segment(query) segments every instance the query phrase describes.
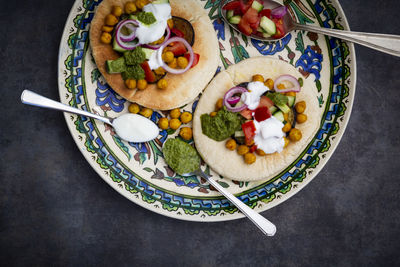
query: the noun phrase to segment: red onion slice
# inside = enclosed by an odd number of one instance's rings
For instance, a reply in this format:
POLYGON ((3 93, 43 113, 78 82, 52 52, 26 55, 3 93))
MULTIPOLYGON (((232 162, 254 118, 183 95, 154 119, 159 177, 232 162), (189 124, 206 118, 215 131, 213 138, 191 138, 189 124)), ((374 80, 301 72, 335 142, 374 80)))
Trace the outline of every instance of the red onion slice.
POLYGON ((278 19, 283 17, 287 12, 287 7, 285 6, 281 6, 276 8, 275 8, 271 10, 271 16, 272 18, 276 18, 278 19))
POLYGON ((238 96, 233 96, 229 98, 228 97, 227 101, 230 105, 234 105, 238 103, 239 102, 241 98, 238 96))
POLYGON ((143 46, 143 47, 155 50, 159 49, 166 41, 170 38, 171 32, 170 28, 167 25, 166 30, 166 35, 164 39, 164 42, 160 44, 156 45, 145 44, 141 46, 143 46))
POLYGON ((194 59, 194 53, 192 48, 188 42, 183 38, 179 37, 172 37, 163 43, 160 47, 157 52, 157 60, 162 63, 161 67, 168 72, 174 74, 181 74, 189 70, 193 63, 194 59), (162 53, 164 49, 169 44, 174 42, 180 42, 184 44, 188 51, 190 56, 189 59, 188 65, 183 69, 175 69, 168 66, 162 59, 162 53))
POLYGON ((301 89, 299 81, 294 76, 288 75, 280 75, 274 82, 274 89, 275 91, 280 93, 291 92, 300 92, 301 89), (293 85, 293 87, 284 89, 278 89, 278 85, 286 81, 289 82, 293 85))
POLYGON ((122 40, 124 42, 128 42, 133 41, 136 37, 136 29, 138 28, 131 24, 127 24, 123 26, 120 28, 124 27, 130 30, 130 34, 128 35, 123 35, 121 31, 120 29, 120 40, 122 40))
MULTIPOLYGON (((227 110, 234 112, 239 112, 248 107, 246 106, 248 105, 244 104, 238 107, 233 107, 234 104, 230 104, 229 101, 230 99, 235 98, 234 95, 237 94, 247 92, 247 89, 243 87, 238 86, 230 89, 225 93, 223 100, 223 104, 226 106, 227 110)), ((237 98, 240 100, 240 97, 237 98)), ((238 100, 235 104, 238 102, 239 102, 238 100)))
POLYGON ((139 23, 135 20, 130 19, 122 21, 117 25, 116 30, 115 39, 118 45, 122 48, 128 50, 132 50, 138 46, 139 45, 138 41, 133 41, 136 37, 136 29, 128 36, 122 34, 121 31, 122 27, 126 26, 127 25, 139 26, 139 23), (122 38, 126 39, 124 40, 129 40, 129 42, 123 40, 122 38), (133 35, 133 36, 130 35, 134 34, 133 35))

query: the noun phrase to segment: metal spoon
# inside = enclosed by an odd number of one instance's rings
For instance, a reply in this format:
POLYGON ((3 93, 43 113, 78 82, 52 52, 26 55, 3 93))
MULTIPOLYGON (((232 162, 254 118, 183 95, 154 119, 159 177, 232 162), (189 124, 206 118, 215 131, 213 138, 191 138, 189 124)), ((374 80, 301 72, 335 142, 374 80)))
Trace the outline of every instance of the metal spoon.
POLYGON ((129 142, 146 142, 154 139, 158 136, 159 132, 158 126, 150 120, 140 115, 128 113, 116 118, 109 118, 98 115, 72 107, 50 99, 28 90, 24 90, 21 95, 21 103, 46 108, 58 110, 75 114, 93 118, 101 121, 112 126, 115 130, 118 136, 129 142))
POLYGON ((182 174, 182 176, 190 176, 194 175, 202 177, 205 179, 215 188, 222 194, 233 204, 257 226, 265 235, 270 236, 274 236, 276 232, 276 226, 268 220, 252 209, 224 188, 218 183, 213 179, 203 172, 200 167, 195 171, 190 173, 182 174))
MULTIPOLYGON (((293 30, 303 30, 322 34, 338 38, 355 43, 389 54, 396 56, 400 56, 400 35, 381 34, 373 33, 356 32, 311 26, 297 23, 292 17, 288 11, 285 16, 282 18, 285 28, 286 35, 281 38, 277 39, 271 37, 269 38, 265 38, 252 34, 250 37, 257 40, 264 41, 277 41, 283 38, 293 30)), ((230 23, 226 17, 226 12, 221 8, 227 3, 232 1, 230 0, 221 0, 219 7, 219 12, 226 23, 232 27, 235 30, 241 33, 237 26, 234 24, 230 23)), ((282 6, 281 4, 271 0, 263 0, 264 4, 264 8, 273 9, 282 6)))

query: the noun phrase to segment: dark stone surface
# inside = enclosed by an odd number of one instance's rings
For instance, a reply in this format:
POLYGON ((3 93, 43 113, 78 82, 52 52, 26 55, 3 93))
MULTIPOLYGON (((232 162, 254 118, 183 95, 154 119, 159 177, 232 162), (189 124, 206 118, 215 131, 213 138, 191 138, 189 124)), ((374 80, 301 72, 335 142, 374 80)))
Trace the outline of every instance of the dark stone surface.
MULTIPOLYGON (((1 111, 0 152, 0 266, 47 265, 82 266, 86 265, 107 266, 131 265, 146 266, 302 266, 400 266, 400 232, 400 163, 399 77, 400 59, 356 45, 357 63, 357 87, 351 119, 340 144, 326 166, 310 184, 289 200, 263 214, 278 226, 276 237, 266 238, 246 219, 217 223, 194 223, 167 218, 144 209, 125 199, 101 180, 82 156, 70 135, 62 114, 22 105, 19 100, 22 89, 28 88, 54 99, 58 99, 57 82, 57 59, 59 42, 67 16, 72 5, 72 0, 2 1, 0 12, 0 66, 1 88, 0 107, 1 111)), ((342 5, 352 30, 400 34, 400 22, 398 2, 394 0, 379 1, 369 0, 342 0, 342 5)))

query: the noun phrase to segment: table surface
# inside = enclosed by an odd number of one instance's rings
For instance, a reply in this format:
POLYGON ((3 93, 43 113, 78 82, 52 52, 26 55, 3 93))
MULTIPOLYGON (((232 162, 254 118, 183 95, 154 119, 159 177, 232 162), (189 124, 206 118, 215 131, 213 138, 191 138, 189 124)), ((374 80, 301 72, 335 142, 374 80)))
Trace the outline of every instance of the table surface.
MULTIPOLYGON (((1 25, 0 74, 3 94, 0 100, 1 113, 0 154, 3 158, 0 162, 0 260, 6 266, 19 265, 97 265, 208 266, 281 265, 334 266, 399 265, 400 235, 400 163, 400 129, 399 80, 400 58, 388 55, 356 45, 357 67, 357 88, 351 117, 343 138, 332 157, 316 178, 299 193, 284 203, 261 214, 276 224, 278 231, 275 237, 266 238, 246 219, 217 223, 196 223, 168 218, 139 207, 117 193, 100 178, 85 160, 70 135, 62 113, 22 105, 19 99, 23 89, 29 89, 58 100, 57 79, 58 47, 66 19, 74 1, 70 0, 1 1, 0 18, 1 25)), ((373 0, 342 0, 341 3, 352 30, 400 34, 399 6, 396 0, 377 1, 373 0)))

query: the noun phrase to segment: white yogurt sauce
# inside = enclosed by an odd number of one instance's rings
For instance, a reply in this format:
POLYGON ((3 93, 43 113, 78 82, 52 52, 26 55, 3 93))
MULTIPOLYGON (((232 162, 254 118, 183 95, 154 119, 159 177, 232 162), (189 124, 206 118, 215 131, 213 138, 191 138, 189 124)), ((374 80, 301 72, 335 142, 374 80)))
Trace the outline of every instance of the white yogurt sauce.
POLYGON ((149 4, 143 7, 143 11, 153 13, 154 17, 156 18, 156 22, 150 25, 143 24, 139 20, 139 26, 136 31, 136 35, 138 39, 140 44, 146 44, 151 43, 160 39, 164 35, 167 25, 167 21, 171 16, 171 7, 169 3, 164 3, 162 4, 149 4))
POLYGON ((257 82, 252 82, 248 83, 248 87, 247 85, 248 92, 243 93, 241 96, 241 101, 248 106, 248 109, 253 110, 257 108, 262 94, 269 90, 269 88, 265 86, 262 82, 256 81, 257 82))
POLYGON ((113 126, 117 134, 120 138, 129 142, 146 142, 154 139, 158 136, 159 132, 157 125, 150 120, 142 116, 136 114, 128 113, 116 118, 113 122, 113 126))
POLYGON ((258 149, 262 149, 265 153, 270 154, 276 152, 281 152, 284 147, 284 137, 285 135, 282 130, 284 124, 273 116, 272 116, 266 120, 260 122, 254 121, 255 127, 256 129, 255 134, 254 141, 258 149))
POLYGON ((158 51, 152 53, 148 61, 149 67, 153 70, 158 68, 162 66, 163 63, 161 57, 158 57, 158 54, 160 50, 156 50, 158 51))

